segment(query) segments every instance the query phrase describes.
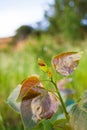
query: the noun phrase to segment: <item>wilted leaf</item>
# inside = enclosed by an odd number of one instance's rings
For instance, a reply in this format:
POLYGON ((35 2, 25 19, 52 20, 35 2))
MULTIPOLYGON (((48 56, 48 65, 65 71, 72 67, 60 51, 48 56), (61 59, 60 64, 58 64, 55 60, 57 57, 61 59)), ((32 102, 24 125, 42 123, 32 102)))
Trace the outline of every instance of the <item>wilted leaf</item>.
POLYGON ((44 72, 48 72, 48 67, 46 63, 41 59, 39 57, 38 61, 38 65, 39 65, 41 70, 44 72))
POLYGON ((53 56, 52 62, 54 67, 57 72, 64 76, 68 76, 69 75, 77 68, 79 61, 81 57, 81 53, 75 52, 68 52, 64 53, 57 55, 54 57, 53 56))
POLYGON ((44 91, 43 87, 42 89, 42 83, 41 83, 39 78, 36 76, 32 76, 30 77, 25 80, 24 81, 22 84, 21 90, 19 95, 18 99, 29 98, 27 99, 32 98, 33 98, 41 94, 43 90, 44 91))
POLYGON ((17 99, 19 95, 21 89, 21 85, 18 85, 12 92, 9 97, 8 96, 7 102, 16 112, 20 113, 20 102, 17 102, 17 99))
POLYGON ((26 130, 30 130, 30 128, 34 127, 35 123, 36 122, 40 121, 42 119, 47 119, 51 118, 52 115, 57 111, 58 107, 58 101, 54 95, 52 93, 52 95, 49 93, 45 93, 45 94, 38 96, 34 98, 25 100, 26 99, 22 100, 21 107, 21 113, 25 127, 28 129, 26 130))
POLYGON ((72 130, 87 130, 87 91, 82 97, 80 101, 72 107, 72 108, 70 112, 70 124, 72 128, 72 130))
MULTIPOLYGON (((26 130, 31 130, 36 124, 36 122, 40 121, 42 119, 47 119, 51 118, 52 115, 56 112, 58 108, 59 102, 56 96, 50 92, 49 92, 46 90, 44 88, 41 82, 40 83, 40 79, 36 76, 32 76, 28 78, 22 82, 22 85, 19 85, 11 94, 8 98, 7 103, 8 101, 8 104, 18 112, 20 112, 24 125, 26 130), (21 105, 20 102, 17 102, 18 97, 21 98, 21 105)), ((47 128, 43 129, 45 130, 47 128)))
POLYGON ((32 109, 33 115, 35 115, 35 116, 38 120, 41 119, 47 118, 46 119, 52 118, 50 117, 57 111, 59 103, 56 97, 54 96, 56 95, 54 95, 49 92, 50 93, 45 94, 44 96, 42 95, 37 97, 33 100, 31 105, 32 109))
POLYGON ((36 125, 35 121, 31 118, 33 117, 31 106, 32 99, 28 99, 30 100, 23 100, 21 103, 21 115, 24 125, 25 129, 27 130, 31 130, 31 128, 32 128, 36 125))

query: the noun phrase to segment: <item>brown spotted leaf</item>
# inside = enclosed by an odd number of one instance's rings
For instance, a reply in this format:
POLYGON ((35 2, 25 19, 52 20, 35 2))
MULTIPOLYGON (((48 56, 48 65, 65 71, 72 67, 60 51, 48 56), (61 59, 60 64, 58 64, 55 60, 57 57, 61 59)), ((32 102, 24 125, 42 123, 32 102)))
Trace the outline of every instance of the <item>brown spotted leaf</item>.
POLYGON ((37 123, 34 122, 37 122, 42 119, 47 119, 51 118, 53 114, 57 111, 59 103, 58 100, 55 95, 49 92, 48 92, 44 94, 31 99, 23 99, 21 103, 21 113, 24 124, 26 129, 29 130, 37 123))
POLYGON ((81 57, 81 53, 77 52, 67 52, 60 54, 53 57, 52 62, 54 67, 57 72, 64 76, 68 76, 68 75, 72 74, 73 71, 77 68, 79 61, 81 57))
POLYGON ((33 115, 33 119, 36 121, 43 119, 47 119, 51 118, 53 114, 57 111, 59 103, 59 102, 56 96, 53 94, 49 92, 47 94, 39 96, 33 99, 31 106, 33 115))
POLYGON ((23 81, 22 85, 18 99, 22 99, 27 98, 25 99, 29 98, 33 98, 41 94, 44 90, 44 88, 43 88, 39 78, 36 76, 32 76, 28 78, 23 81))
POLYGON ((38 64, 40 68, 43 72, 48 72, 48 67, 46 63, 41 59, 39 57, 38 62, 38 64))

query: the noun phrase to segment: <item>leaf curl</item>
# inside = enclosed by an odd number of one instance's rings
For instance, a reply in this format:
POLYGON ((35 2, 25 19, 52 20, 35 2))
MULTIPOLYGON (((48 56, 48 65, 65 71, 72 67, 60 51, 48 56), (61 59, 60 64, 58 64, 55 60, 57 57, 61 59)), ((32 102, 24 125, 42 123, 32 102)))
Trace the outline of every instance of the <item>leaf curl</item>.
POLYGON ((41 82, 40 83, 40 79, 36 76, 31 76, 23 81, 22 85, 18 99, 29 98, 33 98, 41 94, 44 90, 42 86, 43 86, 41 82))
POLYGON ((47 119, 51 118, 53 114, 57 111, 58 107, 58 103, 59 104, 57 99, 55 95, 49 92, 47 92, 47 94, 46 92, 44 96, 44 94, 31 99, 23 99, 21 103, 21 113, 24 124, 27 129, 30 130, 30 128, 34 127, 36 123, 37 122, 43 119, 47 119))
POLYGON ((73 71, 76 70, 77 67, 80 59, 81 57, 81 53, 77 52, 64 52, 66 53, 59 54, 53 57, 52 62, 53 65, 55 70, 57 71, 55 72, 57 72, 64 76, 68 76, 68 75, 72 74, 73 71))

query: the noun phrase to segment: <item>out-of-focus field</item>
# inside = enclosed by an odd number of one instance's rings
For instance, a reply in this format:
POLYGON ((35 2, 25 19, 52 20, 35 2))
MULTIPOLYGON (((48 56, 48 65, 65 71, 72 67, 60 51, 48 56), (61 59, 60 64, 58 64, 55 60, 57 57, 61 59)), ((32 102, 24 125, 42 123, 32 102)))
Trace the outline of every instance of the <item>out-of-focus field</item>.
MULTIPOLYGON (((37 74, 41 76, 43 78, 41 79, 46 79, 46 75, 39 69, 37 62, 37 60, 39 57, 44 59, 46 63, 50 66, 51 66, 51 57, 59 53, 67 51, 83 51, 83 54, 78 67, 77 70, 70 76, 74 79, 73 80, 68 86, 74 88, 76 91, 76 96, 78 96, 78 98, 87 87, 87 48, 86 43, 87 45, 87 40, 81 42, 81 41, 77 43, 73 43, 62 41, 64 42, 60 42, 60 39, 58 39, 48 36, 43 36, 39 38, 32 38, 32 37, 25 41, 24 45, 20 44, 20 46, 14 47, 8 47, 2 50, 1 48, 0 53, 0 114, 2 115, 3 121, 3 125, 4 125, 6 130, 22 130, 23 128, 21 120, 19 115, 17 114, 7 105, 6 100, 9 95, 14 88, 24 79, 32 74, 37 74)), ((61 78, 61 76, 57 77, 55 78, 61 78)), ((54 75, 56 76, 55 72, 54 75)))

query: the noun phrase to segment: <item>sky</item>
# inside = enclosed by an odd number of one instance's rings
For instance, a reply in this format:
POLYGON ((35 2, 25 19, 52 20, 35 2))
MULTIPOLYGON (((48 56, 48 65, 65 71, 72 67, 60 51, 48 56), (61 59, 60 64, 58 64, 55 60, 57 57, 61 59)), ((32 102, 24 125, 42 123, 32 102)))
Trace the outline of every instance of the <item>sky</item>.
POLYGON ((53 3, 53 0, 1 0, 0 3, 0 37, 8 37, 14 35, 17 28, 18 28, 22 25, 34 25, 36 22, 41 21, 44 19, 44 10, 48 8, 48 3, 53 3))

